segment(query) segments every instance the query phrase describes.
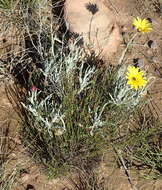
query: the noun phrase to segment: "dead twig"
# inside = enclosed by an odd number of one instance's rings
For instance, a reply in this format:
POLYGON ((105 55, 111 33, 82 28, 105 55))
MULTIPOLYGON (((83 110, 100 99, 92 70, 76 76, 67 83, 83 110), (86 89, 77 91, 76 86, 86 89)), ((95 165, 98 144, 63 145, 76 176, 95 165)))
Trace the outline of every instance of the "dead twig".
POLYGON ((118 150, 113 146, 113 148, 115 152, 118 157, 120 163, 123 167, 126 175, 130 184, 132 189, 134 190, 138 190, 133 183, 130 175, 128 170, 126 166, 123 158, 120 151, 118 150))

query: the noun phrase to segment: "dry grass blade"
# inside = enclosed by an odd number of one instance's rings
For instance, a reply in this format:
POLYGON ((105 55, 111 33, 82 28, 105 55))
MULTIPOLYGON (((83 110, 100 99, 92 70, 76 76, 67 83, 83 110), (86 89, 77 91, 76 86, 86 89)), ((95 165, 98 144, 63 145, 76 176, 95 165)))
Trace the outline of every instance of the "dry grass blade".
POLYGON ((106 190, 105 183, 104 179, 103 178, 101 179, 99 178, 93 168, 92 170, 89 169, 85 169, 81 168, 83 169, 77 169, 76 172, 76 176, 74 178, 70 178, 69 181, 73 188, 71 189, 74 190, 106 190))

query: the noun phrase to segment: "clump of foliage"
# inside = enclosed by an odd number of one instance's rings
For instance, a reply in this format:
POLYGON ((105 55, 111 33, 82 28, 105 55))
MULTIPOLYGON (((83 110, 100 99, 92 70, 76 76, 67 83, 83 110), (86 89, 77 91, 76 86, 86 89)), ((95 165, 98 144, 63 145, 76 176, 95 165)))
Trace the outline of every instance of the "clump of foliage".
POLYGON ((126 171, 127 173, 130 168, 134 167, 139 170, 137 171, 143 170, 144 172, 145 177, 154 178, 161 176, 162 162, 161 163, 162 157, 162 151, 161 136, 162 130, 161 123, 155 116, 153 112, 148 105, 146 107, 146 105, 136 110, 136 111, 131 117, 128 124, 128 131, 120 136, 115 143, 113 141, 112 146, 114 149, 120 165, 122 165, 126 171))
MULTIPOLYGON (((106 190, 107 188, 105 184, 106 184, 105 181, 106 181, 102 176, 102 178, 98 176, 96 171, 89 169, 85 169, 81 168, 83 169, 77 169, 76 172, 77 173, 75 177, 73 178, 75 179, 71 178, 69 179, 70 185, 72 185, 73 188, 70 190, 106 190)), ((68 187, 67 188, 68 190, 68 187)))
POLYGON ((109 65, 106 69, 102 66, 99 70, 96 64, 102 62, 95 57, 86 55, 81 47, 77 46, 77 40, 73 43, 69 44, 64 50, 56 39, 49 50, 47 58, 42 62, 42 66, 33 72, 28 81, 28 88, 25 96, 19 86, 16 86, 15 90, 18 95, 18 105, 23 123, 21 131, 22 138, 25 145, 34 156, 36 160, 42 163, 50 171, 51 175, 59 174, 64 169, 71 165, 77 165, 84 161, 87 162, 97 157, 111 140, 118 137, 120 130, 120 126, 124 124, 139 106, 142 99, 141 96, 147 88, 143 88, 137 91, 128 86, 126 78, 127 66, 114 67, 109 65))
MULTIPOLYGON (((127 151, 130 156, 130 160, 132 159, 135 165, 140 168, 140 167, 144 166, 151 169, 153 171, 157 170, 158 172, 158 176, 162 171, 162 146, 161 142, 162 130, 161 124, 153 114, 144 114, 140 112, 138 112, 138 116, 136 116, 136 123, 138 123, 137 128, 135 128, 135 132, 133 136, 132 137, 132 142, 126 147, 128 147, 127 151), (129 148, 129 146, 134 148, 133 149, 129 148)), ((150 109, 150 113, 152 113, 150 109)))
POLYGON ((9 124, 8 126, 6 122, 4 125, 5 126, 1 126, 0 133, 0 189, 3 190, 11 190, 18 177, 19 173, 19 171, 18 167, 12 168, 8 168, 8 162, 9 164, 11 160, 10 156, 12 152, 10 139, 9 138, 9 124))
MULTIPOLYGON (((102 61, 92 55, 86 55, 83 48, 78 46, 80 41, 80 37, 72 42, 67 42, 66 35, 61 33, 61 38, 58 38, 58 33, 55 31, 57 23, 53 23, 52 18, 48 23, 48 19, 42 16, 41 3, 39 7, 36 1, 19 1, 18 5, 21 9, 18 19, 19 27, 23 27, 25 35, 24 39, 25 47, 24 53, 19 54, 3 64, 2 71, 9 63, 12 67, 11 71, 15 84, 9 90, 17 106, 17 111, 20 115, 22 127, 21 126, 20 134, 23 144, 33 156, 37 162, 41 163, 51 176, 60 174, 69 169, 71 165, 77 166, 84 162, 88 167, 93 166, 92 161, 98 159, 104 149, 112 146, 121 151, 124 158, 132 166, 137 161, 154 169, 161 171, 161 149, 158 144, 154 142, 154 136, 161 129, 159 124, 155 122, 149 122, 145 117, 140 115, 141 111, 141 107, 145 101, 145 96, 148 87, 146 84, 149 80, 145 76, 143 71, 134 67, 130 67, 129 73, 126 65, 114 67, 108 64, 106 68, 102 65, 102 61), (31 8, 38 8, 38 13, 31 8), (31 16, 29 20, 25 19, 30 17, 31 16)), ((137 19, 136 28, 138 30, 128 43, 126 48, 121 57, 118 63, 123 63, 125 54, 133 41, 140 31, 148 32, 147 28, 149 25, 141 20, 137 19)))
POLYGON ((43 2, 40 0, 0 0, 0 9, 2 9, 4 11, 10 12, 14 11, 19 8, 20 10, 20 6, 22 8, 36 8, 43 2))

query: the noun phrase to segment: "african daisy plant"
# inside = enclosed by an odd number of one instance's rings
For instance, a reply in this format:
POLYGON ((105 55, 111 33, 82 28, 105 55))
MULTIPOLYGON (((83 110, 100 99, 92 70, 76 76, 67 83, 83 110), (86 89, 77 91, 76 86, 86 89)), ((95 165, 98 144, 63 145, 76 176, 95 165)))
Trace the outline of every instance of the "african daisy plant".
POLYGON ((123 106, 130 110, 133 108, 134 108, 139 105, 141 100, 142 100, 143 95, 147 93, 148 85, 147 85, 150 79, 151 78, 146 78, 145 73, 145 72, 141 70, 137 67, 133 66, 128 66, 128 67, 124 65, 118 70, 117 76, 115 82, 115 88, 112 94, 110 94, 112 103, 113 103, 118 106, 123 106))
POLYGON ((150 20, 144 19, 142 19, 138 17, 137 17, 133 19, 133 25, 137 30, 138 31, 144 33, 150 32, 152 29, 152 24, 148 21, 150 20))

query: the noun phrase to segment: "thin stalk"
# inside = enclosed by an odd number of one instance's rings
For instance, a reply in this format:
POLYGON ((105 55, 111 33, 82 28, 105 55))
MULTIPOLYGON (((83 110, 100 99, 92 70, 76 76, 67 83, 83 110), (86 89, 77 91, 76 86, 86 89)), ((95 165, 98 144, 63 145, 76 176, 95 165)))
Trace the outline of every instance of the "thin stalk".
POLYGON ((118 63, 119 65, 122 64, 123 61, 126 54, 128 50, 128 49, 135 38, 138 34, 139 33, 135 33, 128 43, 126 47, 122 53, 121 57, 120 58, 118 63))

